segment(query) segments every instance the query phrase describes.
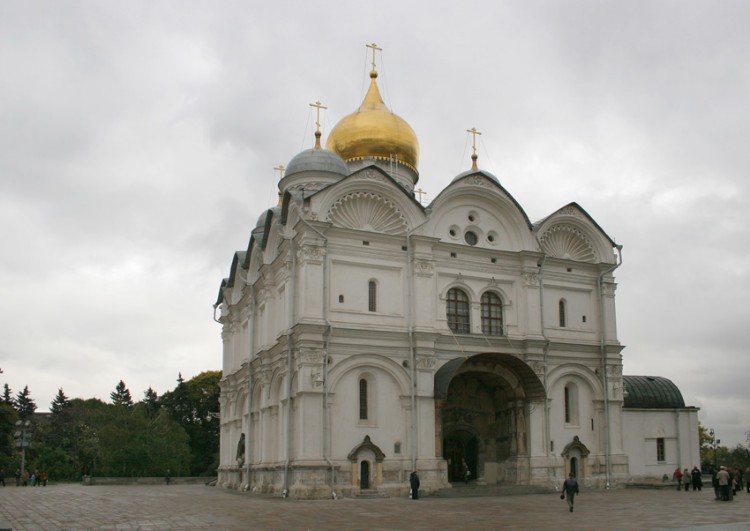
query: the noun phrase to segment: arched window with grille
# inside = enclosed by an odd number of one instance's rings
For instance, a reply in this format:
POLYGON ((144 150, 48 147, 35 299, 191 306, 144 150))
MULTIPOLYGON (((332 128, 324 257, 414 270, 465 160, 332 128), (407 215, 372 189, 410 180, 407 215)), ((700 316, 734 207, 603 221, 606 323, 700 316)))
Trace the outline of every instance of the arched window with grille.
POLYGON ((564 299, 560 299, 558 306, 559 314, 559 326, 562 327, 566 327, 566 302, 564 299))
POLYGON ((368 283, 368 311, 373 312, 377 312, 377 284, 375 280, 370 280, 368 283))
POLYGON ((466 334, 470 333, 470 310, 469 299, 465 292, 457 288, 451 288, 447 294, 447 301, 446 310, 448 325, 451 331, 455 333, 466 334))
POLYGON ((481 307, 482 333, 486 335, 497 336, 503 335, 503 327, 502 300, 495 292, 485 292, 481 298, 481 307))

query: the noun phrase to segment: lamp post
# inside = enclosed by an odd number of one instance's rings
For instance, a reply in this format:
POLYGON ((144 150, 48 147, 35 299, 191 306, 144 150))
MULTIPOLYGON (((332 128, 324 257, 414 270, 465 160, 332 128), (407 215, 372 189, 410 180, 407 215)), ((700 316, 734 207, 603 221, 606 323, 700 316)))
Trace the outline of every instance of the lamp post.
POLYGON ((31 446, 31 433, 32 429, 31 425, 31 421, 27 420, 24 421, 20 420, 15 423, 15 430, 14 434, 16 447, 20 447, 22 452, 21 471, 22 477, 25 471, 25 450, 31 446))
POLYGON ((713 465, 715 471, 717 467, 717 446, 721 443, 720 439, 716 439, 714 429, 710 427, 709 434, 712 440, 711 444, 713 451, 713 465))

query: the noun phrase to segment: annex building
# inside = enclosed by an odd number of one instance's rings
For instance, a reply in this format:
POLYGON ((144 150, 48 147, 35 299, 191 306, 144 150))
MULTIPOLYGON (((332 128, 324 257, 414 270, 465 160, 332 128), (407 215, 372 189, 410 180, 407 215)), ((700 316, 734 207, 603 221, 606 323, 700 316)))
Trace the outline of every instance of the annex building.
POLYGON ((572 471, 584 485, 609 487, 699 464, 697 407, 686 407, 677 386, 663 377, 623 376, 622 345, 617 337, 615 272, 622 263, 622 249, 579 204, 570 203, 533 222, 497 177, 479 168, 475 150, 468 170, 460 174, 425 207, 415 198, 420 147, 414 130, 382 102, 374 62, 369 89, 360 107, 335 125, 323 147, 319 126, 314 147, 293 156, 278 184, 280 201, 259 216, 246 249, 235 253, 216 302, 216 319, 222 324, 221 451, 219 485, 311 499, 353 495, 366 491, 406 495, 410 471, 417 470, 426 491, 447 487, 468 469, 471 479, 483 484, 554 485, 572 471))

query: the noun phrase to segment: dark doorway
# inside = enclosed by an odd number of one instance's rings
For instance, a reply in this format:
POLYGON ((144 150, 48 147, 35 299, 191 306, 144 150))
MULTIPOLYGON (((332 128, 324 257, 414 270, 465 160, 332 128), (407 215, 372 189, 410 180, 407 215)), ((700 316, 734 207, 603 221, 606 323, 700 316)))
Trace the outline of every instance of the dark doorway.
POLYGON ((360 465, 360 489, 365 490, 370 488, 370 466, 368 461, 362 461, 360 465))
POLYGON ((573 476, 577 478, 578 476, 578 460, 575 456, 570 459, 570 472, 573 476))
POLYGON ((477 478, 477 468, 479 448, 479 442, 476 436, 469 432, 464 430, 456 430, 449 434, 444 441, 444 458, 449 462, 448 471, 448 478, 450 482, 465 481, 466 477, 465 472, 467 468, 470 473, 469 479, 473 480, 477 478))

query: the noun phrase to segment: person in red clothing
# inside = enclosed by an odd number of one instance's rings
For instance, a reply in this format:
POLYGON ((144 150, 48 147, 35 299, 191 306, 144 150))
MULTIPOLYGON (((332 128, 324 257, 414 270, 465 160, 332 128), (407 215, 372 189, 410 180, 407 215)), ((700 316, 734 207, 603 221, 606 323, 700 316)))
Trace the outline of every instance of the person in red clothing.
POLYGON ((683 474, 679 467, 677 467, 673 475, 673 478, 676 482, 676 486, 678 491, 682 490, 681 489, 682 478, 683 474))

